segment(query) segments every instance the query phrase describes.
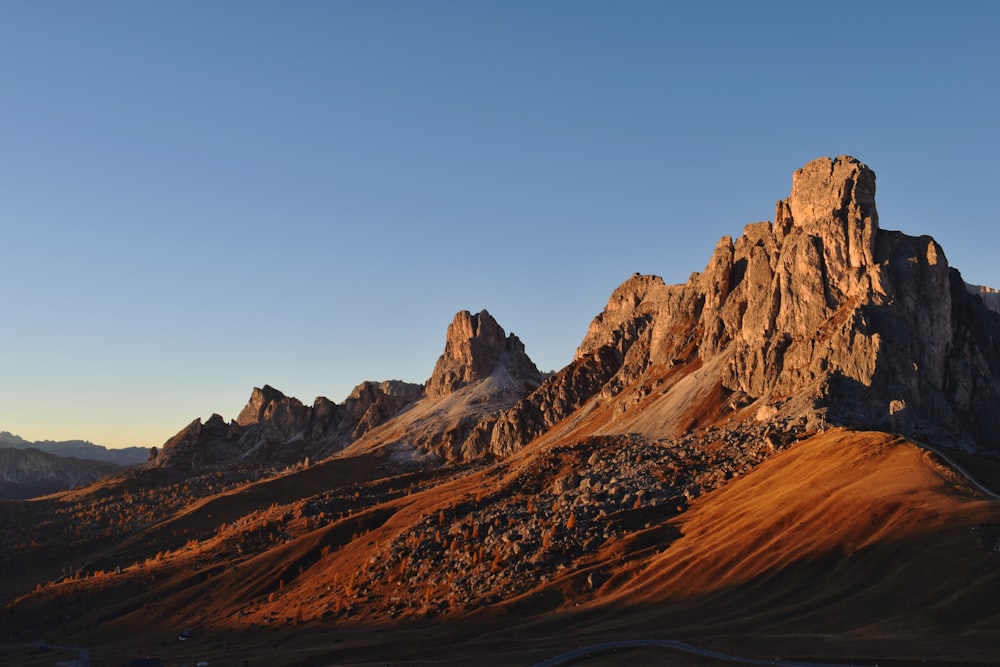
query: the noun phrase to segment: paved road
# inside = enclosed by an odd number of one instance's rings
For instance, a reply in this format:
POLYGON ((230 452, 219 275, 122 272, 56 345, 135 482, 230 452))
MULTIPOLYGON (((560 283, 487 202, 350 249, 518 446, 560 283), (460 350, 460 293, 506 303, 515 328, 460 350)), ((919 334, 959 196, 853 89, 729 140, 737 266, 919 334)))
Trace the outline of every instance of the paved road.
POLYGON ((937 455, 956 471, 965 477, 968 482, 984 493, 995 499, 1000 500, 1000 495, 977 480, 962 466, 958 463, 940 448, 914 439, 907 436, 901 436, 920 447, 937 455))
POLYGON ((732 655, 704 649, 676 640, 624 640, 603 643, 582 647, 535 664, 533 667, 558 667, 569 664, 577 660, 615 651, 619 649, 644 648, 664 648, 733 663, 755 665, 767 665, 773 667, 845 667, 845 663, 826 663, 776 659, 759 659, 732 655))

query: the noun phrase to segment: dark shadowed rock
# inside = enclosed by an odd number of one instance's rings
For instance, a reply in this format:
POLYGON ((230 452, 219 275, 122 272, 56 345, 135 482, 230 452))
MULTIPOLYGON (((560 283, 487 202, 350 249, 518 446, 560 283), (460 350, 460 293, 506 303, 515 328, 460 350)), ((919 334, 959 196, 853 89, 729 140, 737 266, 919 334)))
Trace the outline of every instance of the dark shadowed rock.
POLYGON ((974 296, 978 296, 986 307, 995 312, 1000 313, 1000 290, 990 287, 970 284, 966 284, 967 291, 974 296))
POLYGON ((373 428, 377 427, 395 415, 405 406, 420 398, 424 390, 422 385, 394 380, 382 382, 365 382, 357 386, 345 401, 344 406, 347 416, 347 423, 351 425, 349 439, 354 440, 373 428))
POLYGON ((121 467, 113 463, 51 454, 34 448, 24 448, 0 447, 0 498, 13 499, 25 499, 92 483, 97 480, 120 471, 121 467))

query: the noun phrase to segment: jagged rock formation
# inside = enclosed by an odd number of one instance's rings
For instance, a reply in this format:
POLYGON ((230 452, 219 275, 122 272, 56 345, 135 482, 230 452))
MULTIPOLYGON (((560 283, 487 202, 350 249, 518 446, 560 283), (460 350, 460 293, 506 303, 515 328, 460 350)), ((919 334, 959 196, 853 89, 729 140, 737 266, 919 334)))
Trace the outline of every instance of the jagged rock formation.
POLYGON ((141 447, 109 448, 86 441, 80 440, 58 441, 28 441, 18 436, 5 431, 0 431, 0 447, 23 449, 31 448, 57 456, 113 463, 120 466, 138 465, 146 460, 147 448, 141 447))
POLYGON ((995 312, 1000 313, 1000 290, 990 287, 971 284, 966 284, 967 291, 971 294, 979 297, 987 308, 995 312))
POLYGON ((722 238, 705 270, 682 285, 666 285, 659 277, 635 275, 614 291, 604 312, 595 319, 576 353, 576 361, 500 417, 480 424, 466 449, 504 454, 519 448, 590 401, 590 407, 615 405, 601 424, 591 421, 593 432, 638 431, 654 437, 678 435, 713 418, 770 420, 785 429, 815 430, 829 424, 888 430, 955 443, 970 438, 984 448, 1000 450, 996 434, 1000 425, 1000 338, 995 335, 1000 319, 969 294, 958 272, 949 268, 942 248, 933 240, 880 229, 875 204, 875 174, 852 156, 817 159, 794 173, 791 196, 777 203, 775 221, 748 225, 739 239, 722 238))
POLYGON ((163 446, 150 460, 150 466, 190 469, 235 462, 287 465, 311 457, 315 459, 337 452, 405 412, 410 416, 398 423, 396 429, 372 439, 376 447, 401 443, 448 460, 460 457, 462 444, 476 424, 487 415, 496 415, 539 386, 544 378, 527 355, 523 344, 514 334, 508 335, 485 309, 476 315, 461 310, 448 328, 445 348, 426 386, 398 381, 365 382, 357 386, 341 405, 319 396, 310 407, 268 385, 253 389, 251 397, 235 421, 228 423, 217 414, 205 422, 195 420, 163 446))
POLYGON ((467 442, 479 423, 493 419, 540 385, 544 377, 527 355, 523 344, 512 332, 509 336, 489 313, 484 310, 474 315, 465 310, 457 313, 447 331, 445 349, 427 383, 425 396, 405 412, 372 432, 370 437, 360 439, 355 449, 363 450, 379 447, 398 447, 397 451, 420 458, 420 452, 442 461, 458 460, 481 453, 481 449, 471 449, 467 442))
POLYGON ((512 333, 508 336, 492 316, 485 309, 474 315, 464 310, 456 314, 447 331, 445 350, 437 362, 431 377, 426 383, 426 393, 429 398, 438 398, 446 396, 471 383, 485 379, 500 369, 514 381, 533 388, 540 383, 541 375, 537 368, 526 354, 524 344, 512 333))
POLYGON ((203 466, 242 462, 272 465, 298 462, 307 457, 320 457, 341 449, 367 431, 392 417, 404 406, 422 396, 423 386, 399 381, 389 381, 381 383, 367 382, 360 384, 340 406, 324 397, 318 397, 310 407, 268 385, 253 389, 250 399, 235 421, 227 423, 219 414, 212 415, 206 422, 196 419, 166 443, 161 450, 151 457, 150 464, 155 467, 175 467, 192 470, 203 466))
POLYGON ((650 438, 673 438, 721 424, 755 438, 766 423, 769 437, 782 441, 834 425, 887 430, 952 444, 964 442, 1000 452, 1000 337, 995 336, 1000 316, 983 305, 1000 301, 992 290, 967 286, 934 240, 881 229, 875 202, 875 173, 854 157, 816 159, 794 173, 790 197, 777 202, 775 220, 747 225, 740 237, 720 239, 705 270, 679 285, 666 285, 660 277, 635 274, 613 292, 605 310, 595 318, 576 352, 574 363, 544 380, 515 334, 507 335, 487 311, 458 313, 448 328, 445 348, 425 386, 398 383, 363 383, 341 406, 319 397, 311 408, 269 387, 256 390, 236 421, 228 425, 219 418, 193 423, 166 446, 155 463, 235 460, 256 457, 285 461, 334 452, 362 438, 360 450, 402 444, 450 460, 483 455, 506 456, 540 436, 567 437, 637 433, 650 438))

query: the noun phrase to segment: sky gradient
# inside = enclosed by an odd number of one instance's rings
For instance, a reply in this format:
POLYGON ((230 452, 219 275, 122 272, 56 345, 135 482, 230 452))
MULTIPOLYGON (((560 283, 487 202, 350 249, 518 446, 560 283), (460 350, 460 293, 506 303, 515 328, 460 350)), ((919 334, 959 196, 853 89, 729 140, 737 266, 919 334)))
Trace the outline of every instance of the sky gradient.
POLYGON ((998 214, 1000 59, 1000 2, 877 2, 838 7, 803 2, 252 2, 39 2, 0 5, 0 247, 4 256, 0 298, 0 427, 30 440, 86 439, 108 446, 158 446, 195 418, 218 414, 234 419, 256 385, 270 384, 308 404, 320 394, 340 403, 361 380, 428 379, 455 311, 488 309, 544 371, 564 367, 613 289, 637 270, 676 283, 703 269, 718 238, 754 221, 773 219, 775 201, 789 195, 792 172, 815 157, 851 154, 876 171, 881 227, 934 236, 967 281, 1000 287, 998 214))

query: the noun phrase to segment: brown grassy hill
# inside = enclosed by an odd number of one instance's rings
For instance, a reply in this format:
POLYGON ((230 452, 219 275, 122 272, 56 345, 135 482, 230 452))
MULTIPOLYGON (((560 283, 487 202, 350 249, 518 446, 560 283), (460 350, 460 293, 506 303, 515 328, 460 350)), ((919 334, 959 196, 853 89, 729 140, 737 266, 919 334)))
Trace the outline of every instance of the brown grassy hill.
MULTIPOLYGON (((204 656, 216 665, 234 657, 269 664, 431 664, 447 658, 454 664, 526 664, 584 643, 636 637, 670 638, 759 655, 959 660, 988 665, 997 649, 1000 614, 1000 555, 991 551, 1000 523, 1000 504, 973 491, 932 454, 892 436, 835 429, 801 442, 691 503, 685 512, 654 506, 605 515, 599 528, 609 533, 590 548, 559 550, 559 533, 548 548, 524 535, 522 553, 478 564, 463 545, 424 552, 415 537, 431 527, 446 534, 470 515, 521 517, 513 487, 548 488, 576 469, 580 456, 611 455, 597 444, 580 452, 564 445, 526 449, 513 461, 444 478, 396 478, 408 490, 367 505, 323 524, 308 512, 316 488, 304 483, 298 501, 263 509, 212 536, 137 569, 51 586, 20 601, 14 611, 23 633, 51 626, 50 608, 72 613, 62 635, 94 648, 95 655, 156 653, 182 661, 204 656), (393 560, 393 544, 413 544, 407 563, 393 560), (463 579, 481 587, 478 598, 465 599, 463 579), (254 554, 250 535, 266 535, 266 544, 254 554), (191 642, 176 642, 177 631, 195 629, 191 642)), ((277 483, 292 498, 295 474, 277 483)), ((553 515, 563 533, 572 533, 557 510, 553 515)), ((586 545, 593 526, 575 534, 586 545)), ((484 530, 474 543, 494 545, 484 530)), ((172 521, 195 520, 195 509, 172 521)), ((259 484, 245 493, 260 494, 259 484)))

